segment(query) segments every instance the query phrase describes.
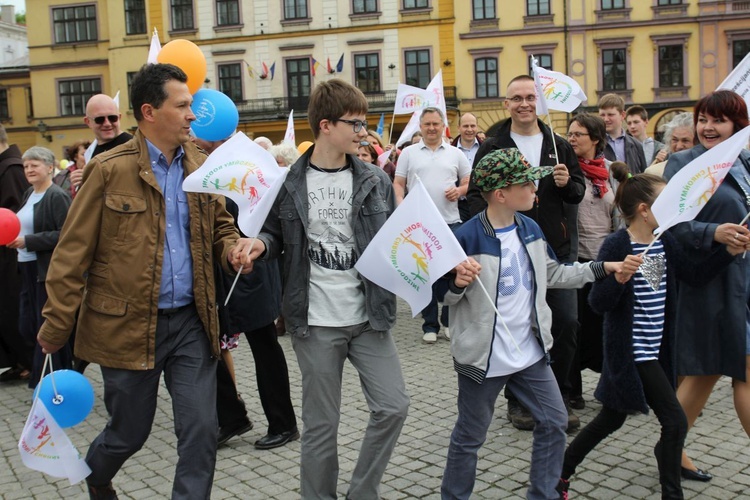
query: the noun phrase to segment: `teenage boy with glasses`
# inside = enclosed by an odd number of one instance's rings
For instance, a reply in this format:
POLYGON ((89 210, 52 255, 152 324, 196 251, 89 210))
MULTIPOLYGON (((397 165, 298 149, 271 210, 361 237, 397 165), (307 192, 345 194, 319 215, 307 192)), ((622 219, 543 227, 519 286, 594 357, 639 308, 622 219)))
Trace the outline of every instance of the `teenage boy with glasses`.
POLYGON ((370 412, 359 457, 345 498, 379 498, 380 483, 407 414, 409 401, 391 329, 395 323, 396 303, 394 295, 359 275, 354 267, 358 258, 395 208, 394 194, 390 179, 384 171, 357 158, 358 146, 367 136, 365 117, 368 107, 367 100, 360 90, 340 80, 334 79, 317 85, 310 94, 308 118, 316 143, 292 166, 252 251, 244 260, 248 266, 256 259, 283 258, 283 288, 282 311, 300 367, 302 382, 301 493, 303 499, 337 498, 338 464, 337 435, 340 413, 343 364, 348 359, 356 369, 370 412))

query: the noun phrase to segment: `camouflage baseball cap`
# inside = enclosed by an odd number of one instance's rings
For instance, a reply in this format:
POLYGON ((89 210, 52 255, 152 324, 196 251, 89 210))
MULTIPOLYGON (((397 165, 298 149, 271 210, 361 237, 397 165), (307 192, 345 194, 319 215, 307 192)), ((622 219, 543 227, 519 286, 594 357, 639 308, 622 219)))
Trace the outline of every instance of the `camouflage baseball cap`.
POLYGON ((484 156, 474 168, 473 174, 476 186, 482 191, 487 192, 517 184, 522 184, 529 181, 537 180, 553 172, 553 167, 532 167, 518 149, 512 148, 495 150, 484 156))

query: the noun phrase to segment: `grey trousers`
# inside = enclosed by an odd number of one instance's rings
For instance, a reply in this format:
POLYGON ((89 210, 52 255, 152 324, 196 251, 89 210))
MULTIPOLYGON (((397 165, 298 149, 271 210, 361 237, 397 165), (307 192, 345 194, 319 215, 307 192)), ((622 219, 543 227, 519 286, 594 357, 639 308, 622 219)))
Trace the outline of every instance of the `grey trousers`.
POLYGON ((302 411, 303 431, 301 441, 301 498, 306 499, 337 499, 338 463, 337 437, 340 415, 343 362, 348 358, 359 374, 360 383, 370 411, 370 416, 356 466, 353 472, 347 498, 366 500, 379 498, 380 483, 407 415, 409 402, 395 345, 390 333, 373 331, 368 323, 346 327, 310 327, 310 335, 306 337, 293 336, 292 340, 302 376, 302 411))
POLYGON ((104 386, 104 400, 110 419, 102 433, 93 441, 87 453, 86 461, 92 471, 86 482, 98 486, 108 484, 128 458, 140 450, 150 433, 155 413, 160 379, 162 372, 172 401, 178 457, 172 493, 172 499, 209 499, 212 487, 216 457, 218 423, 216 413, 216 359, 212 357, 208 339, 194 306, 189 306, 171 315, 159 315, 157 323, 155 368, 148 370, 127 370, 102 367, 104 386))

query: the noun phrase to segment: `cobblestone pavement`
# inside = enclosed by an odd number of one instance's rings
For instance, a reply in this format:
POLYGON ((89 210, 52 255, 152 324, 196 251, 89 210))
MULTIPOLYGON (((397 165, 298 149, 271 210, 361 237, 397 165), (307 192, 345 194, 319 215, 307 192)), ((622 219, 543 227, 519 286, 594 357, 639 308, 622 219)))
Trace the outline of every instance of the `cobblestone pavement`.
MULTIPOLYGON (((456 381, 447 341, 441 338, 435 346, 421 343, 421 320, 410 318, 408 305, 399 301, 399 319, 394 332, 411 401, 410 413, 382 483, 383 499, 437 498, 450 435, 455 419, 456 381)), ((219 450, 212 499, 299 499, 299 441, 271 451, 256 451, 251 444, 266 432, 266 423, 258 400, 249 345, 243 339, 240 348, 234 351, 239 386, 256 428, 229 442, 228 446, 219 450)), ((660 432, 654 415, 630 417, 623 428, 588 457, 572 480, 571 498, 606 499, 628 499, 659 498, 659 488, 652 448, 660 432)), ((695 462, 715 476, 710 483, 683 481, 686 498, 730 499, 750 497, 750 443, 733 411, 730 381, 721 379, 706 409, 688 438, 688 446, 695 462)), ((0 385, 0 496, 4 499, 86 499, 82 484, 70 486, 67 480, 56 480, 26 468, 20 460, 16 445, 30 407, 31 391, 21 384, 0 385)), ((505 418, 505 403, 501 395, 488 439, 480 454, 474 497, 490 499, 524 498, 527 479, 532 433, 515 430, 505 418)), ((127 462, 113 482, 121 498, 144 499, 169 498, 176 457, 170 403, 166 388, 162 388, 153 429, 145 447, 127 462)), ((347 363, 344 375, 343 409, 339 435, 340 474, 339 495, 343 497, 356 460, 368 412, 355 371, 347 363)), ((106 414, 102 400, 101 375, 96 365, 86 371, 96 391, 95 409, 86 421, 66 432, 84 455, 90 442, 105 425, 106 414)), ((288 335, 280 338, 289 362, 293 401, 299 418, 300 375, 288 335)), ((595 373, 584 373, 586 409, 577 412, 585 426, 600 408, 591 396, 597 380, 595 373)))

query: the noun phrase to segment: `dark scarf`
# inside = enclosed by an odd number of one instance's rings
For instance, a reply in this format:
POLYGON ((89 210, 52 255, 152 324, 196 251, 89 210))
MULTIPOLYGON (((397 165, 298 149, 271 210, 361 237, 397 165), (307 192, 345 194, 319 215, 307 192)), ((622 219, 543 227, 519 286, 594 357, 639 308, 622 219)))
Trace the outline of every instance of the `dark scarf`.
POLYGON ((605 165, 605 158, 600 156, 591 160, 578 157, 579 165, 586 177, 591 180, 594 187, 594 194, 600 198, 602 198, 608 191, 607 182, 609 178, 609 173, 605 165))

